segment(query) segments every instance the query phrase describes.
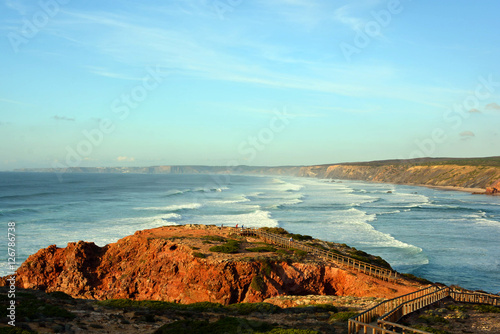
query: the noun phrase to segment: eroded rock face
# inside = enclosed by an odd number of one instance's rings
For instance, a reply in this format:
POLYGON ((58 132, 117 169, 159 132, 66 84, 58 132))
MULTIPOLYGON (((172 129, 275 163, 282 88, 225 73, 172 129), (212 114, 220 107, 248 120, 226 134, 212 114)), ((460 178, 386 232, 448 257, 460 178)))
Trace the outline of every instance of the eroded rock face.
POLYGON ((500 194, 500 180, 499 180, 491 186, 486 188, 486 193, 492 195, 496 195, 500 194))
POLYGON ((420 287, 387 282, 359 273, 353 273, 323 262, 295 263, 274 260, 258 261, 246 258, 222 254, 212 255, 208 253, 206 258, 195 257, 189 242, 193 239, 169 238, 157 234, 165 228, 141 231, 102 248, 87 242, 69 243, 66 248, 57 248, 54 244, 30 256, 17 271, 17 286, 24 288, 52 291, 62 291, 74 297, 101 300, 123 298, 142 300, 159 300, 184 303, 208 301, 226 304, 241 302, 259 302, 274 296, 285 295, 329 295, 389 298, 416 290, 420 287))

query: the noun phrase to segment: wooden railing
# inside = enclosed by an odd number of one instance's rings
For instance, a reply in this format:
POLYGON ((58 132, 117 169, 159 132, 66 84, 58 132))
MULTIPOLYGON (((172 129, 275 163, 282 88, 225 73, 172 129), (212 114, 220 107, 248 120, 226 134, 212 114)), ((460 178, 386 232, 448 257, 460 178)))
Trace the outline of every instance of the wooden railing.
POLYGON ((267 241, 281 246, 287 248, 291 248, 303 250, 316 255, 330 261, 334 262, 343 266, 351 268, 372 276, 386 280, 394 280, 398 278, 398 273, 392 270, 374 265, 346 256, 329 251, 310 246, 298 241, 292 241, 285 237, 276 234, 263 231, 259 229, 245 229, 240 233, 243 235, 255 235, 267 241))
POLYGON ((383 302, 365 311, 350 319, 349 320, 349 325, 348 334, 355 333, 362 329, 366 330, 369 328, 373 330, 379 330, 373 333, 393 333, 395 332, 373 325, 369 325, 384 315, 398 307, 400 305, 415 299, 437 291, 439 288, 435 286, 430 286, 430 287, 397 297, 383 302))
POLYGON ((455 301, 459 302, 470 303, 483 304, 487 304, 496 306, 500 306, 500 296, 498 296, 482 293, 478 293, 466 292, 455 290, 450 290, 450 297, 454 299, 455 301))
MULTIPOLYGON (((466 291, 458 291, 445 286, 430 286, 423 289, 385 301, 349 319, 348 326, 348 334, 362 333, 381 334, 432 334, 425 331, 414 329, 397 323, 405 316, 449 297, 458 302, 485 304, 500 306, 500 296, 483 293, 466 291)), ((267 241, 287 248, 300 249, 337 263, 354 269, 369 275, 388 280, 398 278, 397 272, 325 250, 319 249, 284 237, 276 234, 266 232, 259 229, 243 229, 241 235, 255 235, 267 241)))
POLYGON ((500 306, 500 296, 474 292, 465 292, 454 290, 448 287, 442 287, 432 286, 427 288, 399 297, 383 302, 368 310, 350 319, 349 318, 348 331, 349 334, 364 333, 370 332, 374 334, 383 333, 412 333, 431 334, 428 332, 419 330, 404 326, 397 323, 405 316, 449 297, 458 302, 479 303, 500 306))

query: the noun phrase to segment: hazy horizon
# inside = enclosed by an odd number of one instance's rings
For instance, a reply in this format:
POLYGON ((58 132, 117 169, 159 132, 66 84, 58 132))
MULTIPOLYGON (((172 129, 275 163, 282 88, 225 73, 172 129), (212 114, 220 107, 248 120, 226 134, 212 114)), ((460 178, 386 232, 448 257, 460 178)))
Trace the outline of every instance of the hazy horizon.
POLYGON ((497 18, 500 3, 490 0, 478 4, 462 0, 451 3, 425 3, 406 0, 339 2, 292 0, 245 1, 207 0, 133 2, 46 0, 35 2, 24 0, 0 0, 0 31, 4 37, 0 45, 3 79, 0 91, 0 169, 72 167, 187 165, 221 166, 234 165, 265 166, 303 166, 335 163, 428 157, 483 157, 498 156, 500 108, 500 24, 497 18))

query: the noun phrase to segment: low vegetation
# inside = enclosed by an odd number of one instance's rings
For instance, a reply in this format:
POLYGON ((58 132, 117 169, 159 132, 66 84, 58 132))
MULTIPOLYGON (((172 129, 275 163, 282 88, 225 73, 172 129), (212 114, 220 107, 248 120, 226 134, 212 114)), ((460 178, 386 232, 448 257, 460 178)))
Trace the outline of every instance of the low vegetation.
POLYGON ((205 320, 180 320, 163 326, 153 333, 158 334, 205 334, 209 333, 214 334, 238 333, 245 334, 249 333, 260 334, 319 334, 319 332, 314 330, 288 329, 280 328, 264 322, 249 320, 241 318, 229 317, 225 317, 214 322, 210 322, 205 320))
POLYGON ((201 237, 201 239, 209 241, 221 242, 225 242, 227 239, 221 236, 213 235, 207 235, 209 236, 205 236, 201 237))
POLYGON ((197 258, 206 258, 206 254, 198 252, 193 252, 192 255, 197 258))
POLYGON ((344 312, 339 312, 332 315, 329 319, 330 322, 346 322, 351 318, 357 315, 359 313, 355 311, 342 311, 344 312))
POLYGON ((277 249, 275 247, 268 245, 266 246, 262 246, 251 248, 246 248, 247 251, 254 252, 276 252, 277 249))
POLYGON ((220 245, 211 247, 209 250, 212 252, 227 253, 238 253, 240 248, 241 242, 236 240, 229 240, 224 244, 220 245))
POLYGON ((37 319, 50 318, 73 319, 77 316, 74 314, 61 307, 37 298, 34 296, 29 294, 21 295, 25 301, 20 302, 16 309, 16 315, 20 318, 37 319))
POLYGON ((253 290, 258 291, 263 291, 266 285, 262 277, 263 276, 257 275, 252 278, 252 280, 250 286, 253 290))

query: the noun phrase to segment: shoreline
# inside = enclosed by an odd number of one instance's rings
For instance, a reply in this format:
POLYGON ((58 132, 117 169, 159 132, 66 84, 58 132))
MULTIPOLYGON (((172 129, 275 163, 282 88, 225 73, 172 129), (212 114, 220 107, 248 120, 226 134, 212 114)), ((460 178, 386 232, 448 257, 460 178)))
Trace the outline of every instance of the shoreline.
MULTIPOLYGON (((497 196, 497 194, 487 194, 486 189, 482 188, 471 188, 456 186, 448 186, 428 185, 424 184, 404 183, 398 183, 378 181, 358 179, 350 179, 330 178, 329 180, 334 180, 349 181, 358 181, 370 183, 387 184, 403 186, 407 186, 422 187, 439 190, 449 191, 453 191, 466 192, 471 194, 484 195, 493 196, 497 196)), ((302 175, 298 177, 303 177, 302 175)))
POLYGON ((449 191, 454 191, 467 192, 472 194, 483 195, 487 195, 486 190, 487 189, 479 188, 470 188, 454 186, 444 186, 424 185, 419 185, 421 186, 433 189, 449 191))

